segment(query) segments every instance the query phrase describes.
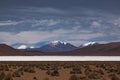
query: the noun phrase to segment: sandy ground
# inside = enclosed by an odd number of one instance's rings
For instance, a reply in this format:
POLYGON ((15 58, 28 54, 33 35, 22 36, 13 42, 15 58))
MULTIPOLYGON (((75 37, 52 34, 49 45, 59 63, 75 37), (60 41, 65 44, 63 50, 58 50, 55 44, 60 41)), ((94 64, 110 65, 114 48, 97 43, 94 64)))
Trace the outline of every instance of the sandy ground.
POLYGON ((62 61, 64 62, 0 62, 0 76, 3 71, 6 74, 4 75, 11 74, 11 78, 14 80, 120 80, 120 62, 93 62, 95 61, 91 62, 66 62, 62 61), (60 74, 56 76, 56 75, 53 76, 52 74, 53 70, 54 72, 55 70, 60 74), (23 71, 26 69, 27 69, 35 71, 36 72, 32 72, 32 73, 28 71, 29 72, 23 71), (20 76, 18 77, 12 75, 16 72, 17 74, 18 72, 20 76), (75 76, 78 78, 76 79, 72 79, 71 76, 75 76), (49 76, 46 72, 49 70, 50 71, 50 75, 49 76), (77 73, 77 71, 81 71, 81 73, 77 73), (75 72, 71 74, 71 71, 73 71, 75 72), (8 69, 10 70, 6 70, 6 68, 8 69), (22 68, 23 70, 19 70, 22 68), (23 74, 20 73, 22 72, 23 74))

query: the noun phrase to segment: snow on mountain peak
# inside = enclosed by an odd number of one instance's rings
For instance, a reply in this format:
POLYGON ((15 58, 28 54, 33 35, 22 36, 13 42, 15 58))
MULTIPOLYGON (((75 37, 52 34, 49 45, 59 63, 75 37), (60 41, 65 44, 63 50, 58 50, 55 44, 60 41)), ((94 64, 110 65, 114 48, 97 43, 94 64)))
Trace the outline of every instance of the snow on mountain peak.
POLYGON ((96 42, 90 42, 83 44, 83 46, 87 46, 96 44, 96 42))
POLYGON ((17 49, 23 49, 32 48, 30 49, 35 48, 34 46, 30 46, 24 45, 19 45, 21 46, 17 47, 17 49))
POLYGON ((59 43, 59 41, 52 41, 53 44, 55 44, 59 43))
POLYGON ((36 47, 33 46, 28 47, 31 48, 31 49, 36 47))
POLYGON ((28 47, 26 45, 22 45, 17 48, 18 49, 26 49, 28 47))
POLYGON ((60 43, 66 45, 68 43, 61 41, 52 41, 51 43, 54 45, 56 45, 60 43))

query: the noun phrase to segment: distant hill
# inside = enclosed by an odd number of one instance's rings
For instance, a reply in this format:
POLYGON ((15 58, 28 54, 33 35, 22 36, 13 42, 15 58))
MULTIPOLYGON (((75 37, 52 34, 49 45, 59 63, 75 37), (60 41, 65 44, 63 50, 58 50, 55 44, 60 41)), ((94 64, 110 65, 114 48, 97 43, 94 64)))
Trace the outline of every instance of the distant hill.
POLYGON ((0 44, 0 56, 25 56, 30 54, 27 54, 27 53, 13 48, 5 44, 0 44))

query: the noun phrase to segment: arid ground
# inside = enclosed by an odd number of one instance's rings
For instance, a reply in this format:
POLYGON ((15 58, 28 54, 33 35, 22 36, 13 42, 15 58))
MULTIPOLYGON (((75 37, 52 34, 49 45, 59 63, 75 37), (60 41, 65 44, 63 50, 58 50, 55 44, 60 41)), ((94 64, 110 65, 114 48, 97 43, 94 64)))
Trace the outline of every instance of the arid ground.
POLYGON ((120 80, 120 62, 94 62, 96 61, 90 62, 85 61, 81 62, 72 62, 74 61, 60 62, 55 61, 53 62, 43 62, 45 61, 37 62, 19 62, 15 61, 17 62, 0 62, 0 80, 120 80))

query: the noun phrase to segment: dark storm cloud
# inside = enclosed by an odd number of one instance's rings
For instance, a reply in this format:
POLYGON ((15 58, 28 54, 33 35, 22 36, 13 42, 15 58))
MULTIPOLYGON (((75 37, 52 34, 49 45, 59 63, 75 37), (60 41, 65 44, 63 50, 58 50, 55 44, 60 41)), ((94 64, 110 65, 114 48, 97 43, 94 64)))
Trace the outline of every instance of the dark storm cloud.
POLYGON ((106 16, 106 14, 110 14, 117 15, 119 16, 120 12, 120 4, 119 6, 120 0, 1 0, 0 3, 0 20, 19 20, 27 18, 27 19, 38 18, 38 19, 43 17, 47 17, 47 18, 51 17, 55 17, 55 16, 59 17, 60 16, 64 17, 81 16, 97 16, 99 15, 95 13, 97 12, 98 13, 103 13, 105 14, 101 16, 106 16))
POLYGON ((120 5, 118 4, 120 4, 120 0, 1 0, 0 3, 0 9, 2 9, 6 8, 6 9, 18 7, 18 8, 23 7, 39 7, 37 8, 44 7, 50 7, 54 8, 67 9, 71 9, 71 10, 75 8, 77 9, 78 7, 78 9, 81 8, 98 9, 104 10, 105 11, 116 12, 120 12, 119 9, 120 9, 120 5))

